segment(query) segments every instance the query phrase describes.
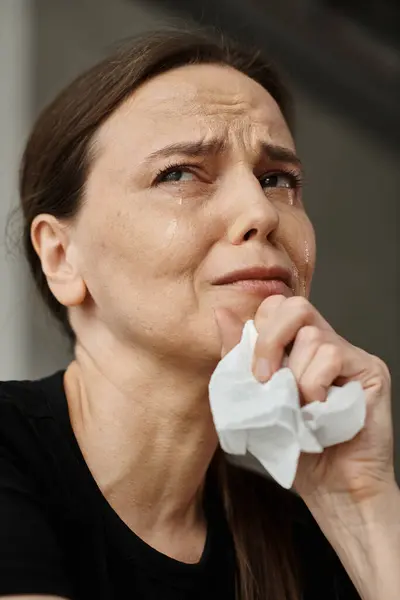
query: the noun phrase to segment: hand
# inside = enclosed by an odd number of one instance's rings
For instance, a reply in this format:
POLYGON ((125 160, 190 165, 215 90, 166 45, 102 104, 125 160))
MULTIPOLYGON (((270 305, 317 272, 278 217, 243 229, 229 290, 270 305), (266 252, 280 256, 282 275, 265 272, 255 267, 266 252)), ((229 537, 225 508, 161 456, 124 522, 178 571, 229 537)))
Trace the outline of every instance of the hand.
MULTIPOLYGON (((294 488, 310 507, 324 505, 325 510, 344 502, 348 504, 363 503, 396 487, 393 464, 393 438, 390 399, 390 377, 387 367, 381 360, 354 346, 339 336, 313 306, 304 297, 271 296, 261 303, 254 320, 259 334, 254 354, 253 371, 258 380, 265 382, 281 367, 285 352, 290 347, 288 366, 295 376, 303 404, 326 399, 327 391, 332 384, 339 385, 355 380, 361 383, 366 394, 367 414, 365 427, 352 441, 325 449, 322 454, 301 454, 294 488)), ((223 353, 227 353, 239 342, 244 324, 236 314, 224 309, 217 309, 216 316, 222 337, 223 353)))

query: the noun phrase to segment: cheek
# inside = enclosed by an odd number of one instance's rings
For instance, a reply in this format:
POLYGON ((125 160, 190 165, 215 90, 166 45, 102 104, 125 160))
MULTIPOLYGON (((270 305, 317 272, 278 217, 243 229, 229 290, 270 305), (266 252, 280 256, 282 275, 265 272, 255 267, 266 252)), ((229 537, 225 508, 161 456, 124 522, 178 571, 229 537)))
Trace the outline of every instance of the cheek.
POLYGON ((94 215, 87 214, 85 221, 80 224, 80 241, 82 250, 83 268, 88 277, 88 283, 95 283, 94 279, 109 286, 113 281, 116 286, 123 284, 128 285, 130 281, 137 288, 141 281, 146 281, 146 288, 150 289, 160 282, 165 286, 179 283, 182 279, 188 279, 204 258, 206 251, 206 232, 196 218, 190 218, 182 206, 178 206, 178 210, 162 210, 154 204, 149 206, 148 198, 135 198, 132 205, 112 211, 105 207, 94 215))
POLYGON ((283 248, 291 260, 294 278, 296 283, 296 293, 307 296, 309 295, 312 278, 315 266, 316 252, 315 235, 313 227, 305 212, 302 210, 292 209, 291 212, 287 211, 281 217, 280 225, 278 235, 278 242, 283 248))

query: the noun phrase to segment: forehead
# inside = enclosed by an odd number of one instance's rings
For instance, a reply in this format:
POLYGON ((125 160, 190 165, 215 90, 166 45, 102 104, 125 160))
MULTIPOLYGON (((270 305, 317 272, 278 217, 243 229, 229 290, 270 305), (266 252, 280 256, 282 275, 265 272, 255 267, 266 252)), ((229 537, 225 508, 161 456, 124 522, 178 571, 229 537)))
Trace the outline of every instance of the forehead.
POLYGON ((262 86, 242 73, 230 67, 218 65, 189 65, 166 72, 141 85, 124 104, 117 109, 99 129, 97 139, 101 149, 105 150, 118 144, 121 148, 132 143, 144 150, 151 152, 160 147, 160 144, 186 140, 192 135, 206 137, 211 133, 226 136, 245 136, 252 138, 257 137, 267 142, 294 149, 294 143, 288 127, 277 103, 262 86))

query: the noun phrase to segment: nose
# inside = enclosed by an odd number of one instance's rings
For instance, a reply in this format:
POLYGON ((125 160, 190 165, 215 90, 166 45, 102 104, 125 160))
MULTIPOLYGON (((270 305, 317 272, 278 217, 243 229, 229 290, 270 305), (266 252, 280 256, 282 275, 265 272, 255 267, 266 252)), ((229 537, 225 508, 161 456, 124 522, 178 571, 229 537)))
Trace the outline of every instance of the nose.
POLYGON ((257 178, 251 173, 241 175, 240 181, 236 181, 234 193, 232 198, 232 189, 230 196, 232 203, 232 216, 230 226, 228 232, 228 239, 234 245, 239 245, 252 239, 260 241, 264 243, 268 240, 271 242, 279 225, 279 213, 274 203, 270 201, 257 178))

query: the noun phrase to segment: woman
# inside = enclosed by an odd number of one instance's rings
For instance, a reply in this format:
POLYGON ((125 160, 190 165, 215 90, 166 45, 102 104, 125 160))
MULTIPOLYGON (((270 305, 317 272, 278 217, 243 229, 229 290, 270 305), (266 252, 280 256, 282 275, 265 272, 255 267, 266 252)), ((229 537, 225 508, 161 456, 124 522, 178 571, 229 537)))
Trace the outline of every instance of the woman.
POLYGON ((291 110, 276 73, 259 57, 196 33, 166 31, 144 36, 79 77, 41 114, 27 145, 21 171, 21 200, 25 223, 25 250, 40 292, 73 341, 75 358, 66 371, 37 382, 4 382, 0 388, 0 594, 19 597, 83 599, 94 598, 176 599, 215 598, 248 600, 331 599, 395 600, 400 590, 400 493, 393 474, 389 374, 383 363, 340 338, 307 300, 314 263, 314 235, 301 201, 301 168, 289 127, 291 110), (260 476, 230 465, 220 451, 208 404, 208 381, 220 357, 238 343, 245 320, 254 317, 259 336, 254 355, 254 375, 264 382, 280 367, 284 348, 291 347, 289 362, 304 401, 323 400, 331 383, 360 380, 367 396, 368 414, 365 429, 350 442, 316 455, 302 455, 295 484, 296 496, 260 476))

